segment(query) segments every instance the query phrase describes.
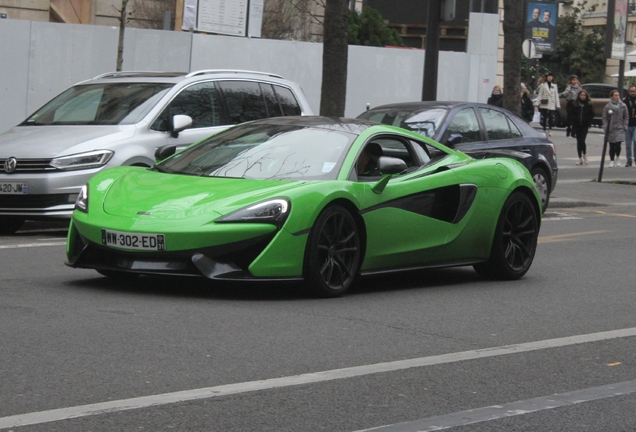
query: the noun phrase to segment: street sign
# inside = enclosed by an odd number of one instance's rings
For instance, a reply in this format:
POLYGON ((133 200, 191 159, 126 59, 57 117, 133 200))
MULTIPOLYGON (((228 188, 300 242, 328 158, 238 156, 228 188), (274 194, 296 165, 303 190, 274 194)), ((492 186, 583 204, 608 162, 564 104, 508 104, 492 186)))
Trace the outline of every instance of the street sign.
POLYGON ((531 39, 526 39, 522 44, 522 52, 525 57, 531 59, 538 58, 542 58, 542 54, 537 54, 536 49, 535 42, 531 39))

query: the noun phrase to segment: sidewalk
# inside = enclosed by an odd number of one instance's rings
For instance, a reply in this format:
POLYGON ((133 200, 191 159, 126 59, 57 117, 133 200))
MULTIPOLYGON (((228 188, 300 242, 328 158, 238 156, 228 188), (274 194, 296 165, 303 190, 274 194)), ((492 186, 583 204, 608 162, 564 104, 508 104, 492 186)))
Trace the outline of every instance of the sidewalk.
MULTIPOLYGON (((575 165, 578 160, 578 155, 576 149, 576 140, 565 136, 565 129, 553 129, 550 139, 555 145, 557 150, 557 160, 559 168, 559 177, 556 188, 552 193, 548 210, 560 208, 591 206, 620 205, 636 206, 636 166, 631 168, 625 168, 625 143, 622 144, 621 159, 622 167, 616 168, 609 168, 609 157, 606 152, 602 182, 597 182, 603 144, 603 134, 601 128, 591 128, 586 141, 588 158, 591 164, 583 167, 575 165), (581 173, 574 173, 569 170, 581 170, 581 173), (572 174, 576 174, 577 179, 572 179, 572 174), (580 179, 582 172, 586 178, 580 179)), ((537 130, 541 130, 538 124, 532 124, 537 130)))

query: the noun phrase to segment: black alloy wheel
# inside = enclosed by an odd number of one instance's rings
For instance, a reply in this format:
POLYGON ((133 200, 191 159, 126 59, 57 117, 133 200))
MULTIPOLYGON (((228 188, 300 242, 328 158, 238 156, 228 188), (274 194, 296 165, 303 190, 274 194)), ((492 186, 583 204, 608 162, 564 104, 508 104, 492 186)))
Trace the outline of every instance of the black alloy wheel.
POLYGON ((491 255, 488 261, 474 265, 475 270, 484 277, 505 280, 513 280, 521 278, 529 269, 532 263, 536 250, 539 231, 539 216, 529 197, 524 193, 517 191, 511 194, 506 201, 499 218, 493 242, 491 255))
POLYGON ((357 277, 361 261, 360 235, 358 227, 351 213, 345 208, 339 205, 333 205, 325 209, 318 217, 309 235, 305 257, 305 280, 315 293, 323 297, 336 297, 344 295, 353 284, 357 277))

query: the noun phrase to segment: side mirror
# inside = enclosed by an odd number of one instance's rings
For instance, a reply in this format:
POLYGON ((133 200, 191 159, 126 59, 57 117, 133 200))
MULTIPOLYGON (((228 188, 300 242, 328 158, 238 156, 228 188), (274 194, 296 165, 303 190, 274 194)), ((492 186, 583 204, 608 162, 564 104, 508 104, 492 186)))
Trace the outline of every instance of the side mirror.
POLYGON ((176 146, 172 145, 167 145, 165 146, 159 147, 155 152, 154 156, 156 161, 158 162, 167 158, 171 156, 176 153, 176 146))
POLYGON ((391 157, 385 156, 381 156, 378 160, 378 170, 382 175, 391 174, 398 174, 407 169, 407 165, 402 159, 391 157))
POLYGON ((463 142, 463 136, 459 134, 451 134, 448 139, 446 143, 447 147, 452 147, 458 144, 464 143, 463 142))
POLYGON ((193 121, 190 116, 181 114, 173 116, 172 121, 171 136, 175 138, 180 134, 178 133, 191 126, 193 121))

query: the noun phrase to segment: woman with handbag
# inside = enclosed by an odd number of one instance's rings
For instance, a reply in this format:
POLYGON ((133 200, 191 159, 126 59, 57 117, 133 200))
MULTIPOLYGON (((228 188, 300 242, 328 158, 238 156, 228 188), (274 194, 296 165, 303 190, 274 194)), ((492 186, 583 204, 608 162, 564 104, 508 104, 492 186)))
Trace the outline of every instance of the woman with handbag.
POLYGON ((545 82, 539 86, 535 103, 538 107, 541 114, 541 119, 540 123, 543 128, 543 131, 546 132, 546 128, 549 128, 548 136, 551 136, 551 131, 555 121, 556 110, 560 107, 559 95, 557 85, 554 81, 554 77, 552 73, 548 72, 545 76, 545 82))

